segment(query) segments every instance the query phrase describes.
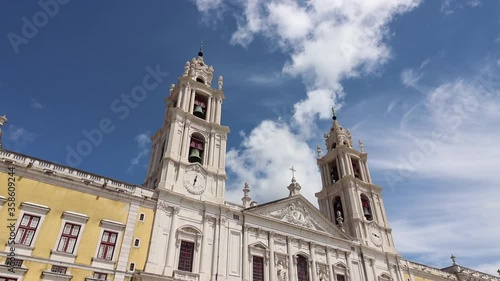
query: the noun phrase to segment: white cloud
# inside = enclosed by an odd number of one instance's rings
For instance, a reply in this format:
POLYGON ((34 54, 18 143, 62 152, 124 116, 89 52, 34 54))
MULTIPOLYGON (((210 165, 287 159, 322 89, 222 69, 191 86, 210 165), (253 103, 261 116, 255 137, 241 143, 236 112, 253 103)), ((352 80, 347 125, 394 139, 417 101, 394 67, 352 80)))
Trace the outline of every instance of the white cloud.
MULTIPOLYGON (((384 41, 389 36, 388 25, 395 16, 408 12, 419 5, 420 0, 378 0, 374 1, 354 0, 320 0, 310 1, 272 0, 246 0, 237 2, 231 2, 237 19, 237 30, 232 34, 231 43, 248 47, 255 36, 263 36, 291 57, 283 67, 283 73, 303 78, 307 91, 305 97, 294 105, 293 118, 289 124, 264 121, 245 136, 243 146, 228 153, 228 168, 238 176, 233 181, 239 183, 235 192, 239 192, 245 180, 248 180, 264 200, 275 199, 278 194, 285 194, 290 176, 284 175, 292 164, 298 168, 297 180, 308 187, 303 189, 311 202, 316 202, 312 190, 320 189, 319 176, 313 151, 308 144, 315 138, 321 141, 321 134, 314 124, 315 120, 330 118, 330 108, 344 96, 341 79, 376 73, 391 56, 390 48, 384 41), (262 169, 263 163, 273 164, 264 166, 274 172, 267 172, 262 169), (260 135, 268 136, 264 140, 260 135)), ((240 196, 231 196, 231 190, 227 198, 240 198, 240 196)), ((201 13, 205 10, 198 8, 201 13)))
POLYGON ((222 6, 222 0, 194 0, 195 4, 196 4, 197 8, 200 12, 205 12, 205 13, 210 11, 220 9, 222 6))
POLYGON ((284 82, 284 78, 282 74, 278 72, 273 72, 269 73, 255 73, 249 76, 246 80, 254 84, 261 85, 265 85, 269 86, 278 85, 282 84, 284 82))
POLYGON ((416 70, 410 69, 404 69, 401 75, 401 77, 402 83, 406 86, 414 87, 420 80, 423 76, 423 74, 415 71, 416 70))
POLYGON ((229 181, 229 187, 226 194, 228 200, 234 202, 241 202, 243 184, 246 180, 250 185, 252 198, 262 203, 274 199, 288 196, 288 191, 286 187, 290 184, 291 176, 289 169, 292 165, 297 170, 295 177, 302 187, 301 193, 312 202, 316 202, 314 194, 321 187, 314 156, 314 151, 310 149, 306 142, 295 135, 286 124, 269 121, 263 121, 246 136, 240 147, 230 149, 227 154, 227 167, 238 177, 229 181))
POLYGON ((31 102, 31 108, 36 109, 44 109, 45 107, 35 99, 32 99, 31 102))
POLYGON ((138 149, 138 153, 135 157, 131 159, 130 164, 127 170, 128 173, 132 172, 134 168, 141 164, 142 162, 141 160, 147 157, 149 154, 151 142, 150 137, 148 132, 144 133, 142 133, 137 135, 134 139, 134 140, 137 144, 138 149))
POLYGON ((9 146, 12 146, 13 149, 18 149, 26 145, 34 142, 36 136, 37 135, 33 133, 22 127, 17 127, 13 125, 11 125, 6 128, 4 128, 3 136, 2 136, 6 141, 8 146, 3 145, 5 146, 3 147, 9 149, 8 145, 9 146))

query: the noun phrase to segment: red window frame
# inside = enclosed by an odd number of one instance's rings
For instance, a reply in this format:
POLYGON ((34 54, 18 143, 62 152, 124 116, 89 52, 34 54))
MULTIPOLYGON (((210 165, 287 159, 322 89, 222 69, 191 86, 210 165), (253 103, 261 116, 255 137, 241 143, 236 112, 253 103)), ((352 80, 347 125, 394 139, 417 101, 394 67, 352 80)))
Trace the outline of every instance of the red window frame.
POLYGON ((309 281, 309 275, 308 264, 308 260, 304 257, 300 255, 297 258, 297 280, 300 281, 309 281))
POLYGON ((255 256, 253 256, 253 262, 252 260, 253 268, 253 281, 264 281, 264 261, 263 257, 255 256))
POLYGON ((109 231, 104 231, 101 240, 100 247, 99 245, 98 257, 99 259, 112 260, 116 243, 116 241, 118 237, 118 233, 109 231))
POLYGON ((78 242, 78 237, 81 229, 81 225, 69 223, 65 223, 57 249, 57 251, 62 252, 70 253, 72 254, 76 246, 77 240, 78 242))
POLYGON ((30 246, 32 242, 36 232, 38 226, 40 222, 41 217, 28 214, 24 214, 19 224, 18 229, 16 234, 15 243, 27 246, 30 246))
POLYGON ((194 251, 194 243, 192 242, 185 241, 181 241, 181 243, 179 255, 179 259, 178 270, 186 271, 188 272, 192 272, 193 263, 194 251))

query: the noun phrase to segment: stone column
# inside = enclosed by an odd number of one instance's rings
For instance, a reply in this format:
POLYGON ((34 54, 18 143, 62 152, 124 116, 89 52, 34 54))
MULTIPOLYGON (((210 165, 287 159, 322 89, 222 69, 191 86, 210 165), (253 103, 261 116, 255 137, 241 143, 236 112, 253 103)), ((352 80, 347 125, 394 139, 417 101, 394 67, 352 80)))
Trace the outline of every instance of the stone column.
POLYGON ((311 243, 309 243, 310 248, 310 252, 312 263, 312 280, 317 281, 318 281, 316 259, 316 254, 315 245, 312 241, 311 243))
POLYGON ((175 107, 176 107, 180 108, 182 103, 181 103, 183 95, 182 94, 185 87, 183 86, 185 85, 180 85, 179 89, 178 96, 175 107))
POLYGON ((188 100, 190 100, 190 95, 191 91, 189 85, 187 85, 184 89, 182 93, 182 99, 181 108, 185 111, 187 111, 187 108, 188 100))
POLYGON ((202 243, 200 259, 200 264, 199 268, 200 273, 204 273, 207 272, 206 268, 206 264, 204 256, 208 254, 207 249, 208 251, 208 236, 207 238, 209 231, 209 221, 212 217, 208 215, 204 216, 203 226, 202 243))
POLYGON ((218 99, 216 102, 217 106, 216 105, 217 111, 217 115, 216 113, 217 118, 216 119, 216 123, 219 124, 221 123, 221 110, 222 100, 218 99))
POLYGON ((274 242, 274 233, 270 231, 269 233, 268 231, 268 243, 270 251, 270 255, 269 260, 270 258, 269 267, 269 274, 270 278, 266 280, 275 281, 276 279, 275 265, 274 242))
POLYGON ((211 115, 212 106, 211 105, 212 97, 209 97, 208 99, 206 113, 206 119, 208 122, 212 122, 211 115))
POLYGON ((177 206, 171 206, 172 210, 171 215, 172 216, 170 230, 169 235, 169 239, 167 251, 167 260, 165 265, 165 269, 170 268, 173 270, 174 266, 174 256, 177 251, 175 250, 176 245, 175 241, 176 239, 175 235, 177 228, 178 215, 180 208, 177 206))
POLYGON ((243 281, 248 281, 249 279, 248 273, 249 269, 249 264, 248 243, 248 227, 249 226, 243 225, 242 229, 243 229, 243 243, 242 270, 243 281))
POLYGON ((221 217, 220 222, 220 233, 221 231, 219 245, 220 245, 221 253, 219 253, 219 258, 218 279, 216 280, 221 280, 226 279, 227 275, 227 256, 228 238, 227 240, 228 234, 228 230, 227 221, 225 217, 221 217))
POLYGON ((211 131, 210 138, 210 144, 209 148, 210 160, 209 166, 213 166, 214 164, 214 149, 216 144, 215 143, 215 131, 211 131))
POLYGON ((341 178, 348 174, 347 173, 345 165, 344 157, 342 157, 342 154, 339 154, 337 157, 340 170, 340 178, 341 178))
POLYGON ((212 259, 212 273, 211 280, 213 281, 217 280, 216 273, 217 275, 217 258, 219 250, 219 237, 220 229, 218 220, 220 219, 216 219, 214 225, 214 243, 212 259))
POLYGON ((330 281, 334 281, 334 274, 335 274, 333 270, 333 265, 331 261, 331 249, 330 247, 326 247, 326 252, 327 268, 327 272, 329 277, 328 280, 330 281))
POLYGON ((196 90, 192 89, 190 105, 188 109, 188 113, 189 111, 192 115, 193 114, 194 106, 195 97, 196 93, 195 95, 195 91, 196 90))
POLYGON ((347 266, 346 273, 346 280, 349 281, 355 281, 351 279, 350 268, 351 270, 352 266, 350 255, 352 253, 348 252, 345 252, 345 257, 347 266))
POLYGON ((288 263, 288 269, 289 281, 293 281, 295 280, 294 275, 295 277, 294 271, 295 265, 294 267, 295 261, 292 254, 292 247, 291 242, 292 239, 289 235, 287 238, 287 245, 288 263))
POLYGON ((189 135, 190 121, 186 120, 184 127, 183 137, 181 145, 181 158, 184 157, 186 157, 189 150, 189 143, 188 145, 189 139, 189 135))

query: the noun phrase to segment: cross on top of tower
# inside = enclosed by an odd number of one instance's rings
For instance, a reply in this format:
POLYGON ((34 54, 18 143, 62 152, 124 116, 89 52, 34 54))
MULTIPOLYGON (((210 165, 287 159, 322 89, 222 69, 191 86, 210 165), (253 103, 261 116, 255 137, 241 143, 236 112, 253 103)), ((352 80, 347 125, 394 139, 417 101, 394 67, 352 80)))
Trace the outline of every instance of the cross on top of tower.
POLYGON ((203 40, 202 40, 200 45, 200 49, 198 53, 199 58, 200 57, 203 57, 203 40))
POLYGON ((289 169, 292 173, 292 178, 294 178, 294 175, 296 171, 293 166, 290 168, 289 169))
POLYGON ((332 110, 332 119, 335 121, 337 119, 336 112, 333 106, 331 110, 332 110))

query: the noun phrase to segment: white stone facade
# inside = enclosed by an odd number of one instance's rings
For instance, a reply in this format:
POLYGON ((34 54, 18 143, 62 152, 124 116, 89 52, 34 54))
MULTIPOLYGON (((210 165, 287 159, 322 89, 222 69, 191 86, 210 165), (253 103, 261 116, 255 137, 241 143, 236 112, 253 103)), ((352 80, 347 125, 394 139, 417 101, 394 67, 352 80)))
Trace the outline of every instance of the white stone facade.
POLYGON ((300 185, 293 179, 289 187, 290 197, 259 205, 251 204, 246 184, 242 205, 225 202, 224 197, 226 175, 225 167, 226 140, 229 129, 221 124, 221 108, 224 97, 222 76, 218 80, 218 89, 212 89, 213 67, 205 65, 201 51, 199 56, 186 64, 184 73, 177 85, 172 85, 170 95, 167 99, 167 111, 163 127, 152 137, 153 145, 146 186, 155 189, 155 197, 158 201, 149 254, 144 272, 136 272, 135 279, 140 280, 230 281, 341 281, 374 281, 385 280, 404 281, 403 269, 409 270, 409 263, 401 259, 396 250, 381 194, 382 189, 372 183, 362 142, 359 151, 354 149, 350 132, 341 127, 335 117, 331 131, 325 135, 326 152, 323 156, 318 146, 318 159, 323 185, 322 189, 317 195, 320 209, 316 208, 300 194, 300 185), (201 136, 203 140, 203 158, 198 162, 190 161, 190 150, 198 146, 189 140, 194 136, 201 136), (184 242, 192 246, 191 267, 181 269, 181 249, 184 242), (199 116, 194 116, 197 110, 203 113, 199 116), (200 102, 201 98, 202 109, 196 107, 200 102), (256 278, 254 271, 262 275, 256 278))

